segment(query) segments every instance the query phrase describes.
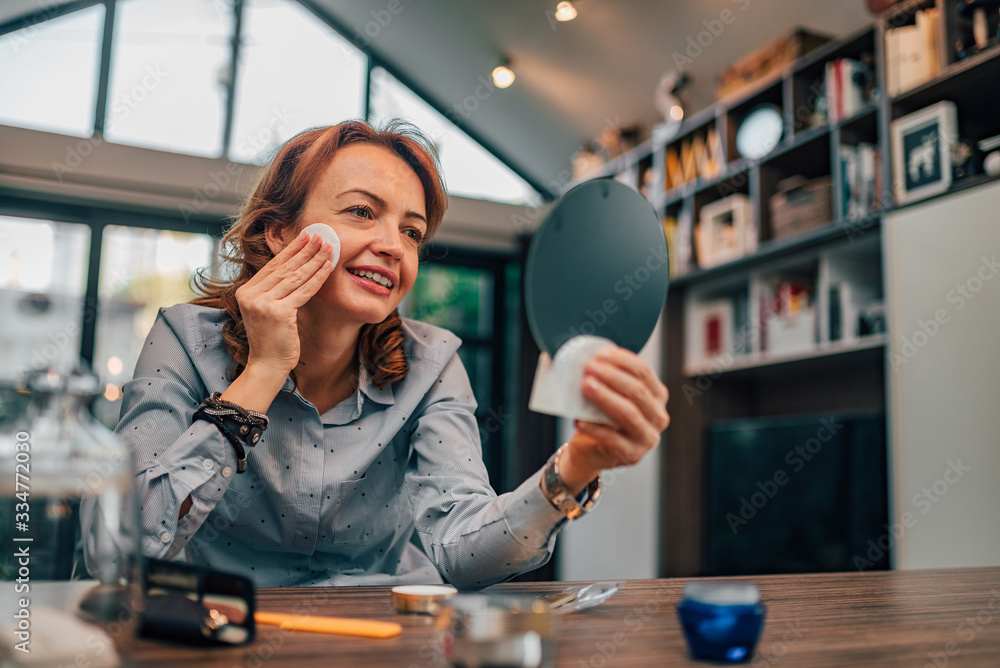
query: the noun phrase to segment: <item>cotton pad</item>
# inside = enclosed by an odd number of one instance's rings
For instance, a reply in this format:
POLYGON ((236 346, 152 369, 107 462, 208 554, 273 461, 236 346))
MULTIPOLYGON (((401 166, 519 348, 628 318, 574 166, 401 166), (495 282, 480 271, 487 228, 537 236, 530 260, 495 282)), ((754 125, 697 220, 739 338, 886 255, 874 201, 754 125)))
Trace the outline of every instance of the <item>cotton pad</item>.
POLYGON ((306 226, 302 231, 311 235, 319 235, 324 241, 329 242, 333 249, 330 261, 333 266, 336 266, 339 260, 341 248, 340 240, 336 233, 330 226, 320 223, 316 223, 306 226))

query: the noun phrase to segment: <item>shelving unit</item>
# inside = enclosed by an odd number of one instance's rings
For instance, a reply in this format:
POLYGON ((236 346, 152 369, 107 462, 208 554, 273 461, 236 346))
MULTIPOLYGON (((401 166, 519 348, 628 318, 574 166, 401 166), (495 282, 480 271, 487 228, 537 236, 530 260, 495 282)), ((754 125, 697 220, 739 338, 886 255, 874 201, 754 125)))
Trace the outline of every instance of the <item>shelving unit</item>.
MULTIPOLYGON (((886 352, 891 339, 882 310, 889 295, 883 281, 882 216, 894 211, 890 127, 894 120, 945 99, 957 104, 959 135, 974 142, 1000 133, 1000 116, 986 97, 1000 80, 1000 44, 960 60, 953 46, 959 32, 954 4, 943 0, 913 0, 897 4, 862 30, 825 45, 742 92, 686 118, 677 134, 666 145, 647 141, 586 178, 616 177, 638 189, 648 169, 659 186, 646 194, 661 218, 670 219, 678 237, 671 246, 672 278, 665 316, 665 371, 671 398, 672 423, 664 449, 660 575, 667 576, 705 575, 706 433, 708 425, 722 419, 862 411, 887 413, 886 352), (930 79, 889 99, 885 94, 887 78, 886 30, 913 22, 915 11, 937 7, 939 72, 930 79), (718 266, 700 267, 693 235, 703 207, 735 193, 748 197, 758 237, 755 251, 718 266), (830 180, 829 219, 793 234, 779 234, 770 202, 790 176, 830 180), (845 119, 817 123, 816 104, 825 95, 824 78, 829 63, 838 59, 867 60, 873 69, 874 93, 845 119), (735 134, 748 113, 764 103, 781 110, 785 131, 776 149, 756 161, 739 155, 735 134), (672 184, 669 162, 692 140, 712 130, 721 140, 721 168, 717 173, 672 184), (778 333, 761 306, 780 283, 806 297, 804 330, 778 333), (843 197, 848 169, 869 170, 876 186, 864 195, 861 209, 843 197), (848 153, 857 153, 857 166, 847 166, 848 153), (720 326, 731 330, 716 340, 720 326)), ((979 174, 955 181, 948 192, 978 187, 995 179, 979 174)))

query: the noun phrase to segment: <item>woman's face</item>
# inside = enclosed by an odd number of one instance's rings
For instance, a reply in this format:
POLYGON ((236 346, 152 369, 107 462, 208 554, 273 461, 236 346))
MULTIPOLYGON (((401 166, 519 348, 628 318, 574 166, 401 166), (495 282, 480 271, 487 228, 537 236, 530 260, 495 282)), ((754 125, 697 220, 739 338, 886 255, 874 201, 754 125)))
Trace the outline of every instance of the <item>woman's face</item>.
MULTIPOLYGON (((341 240, 340 260, 320 291, 313 297, 360 324, 381 322, 394 310, 413 285, 417 274, 420 243, 427 231, 424 190, 418 177, 411 167, 393 152, 383 147, 366 144, 352 144, 338 150, 328 167, 309 192, 295 234, 309 224, 320 223, 331 226, 341 240)), ((289 243, 295 236, 289 233, 284 240, 289 243)))

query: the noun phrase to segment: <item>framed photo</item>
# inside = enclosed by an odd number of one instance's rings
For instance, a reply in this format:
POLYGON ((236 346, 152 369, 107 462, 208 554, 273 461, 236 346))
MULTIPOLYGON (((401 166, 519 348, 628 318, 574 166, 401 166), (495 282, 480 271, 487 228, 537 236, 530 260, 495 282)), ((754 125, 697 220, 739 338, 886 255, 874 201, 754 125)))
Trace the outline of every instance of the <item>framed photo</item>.
POLYGON ((946 192, 952 184, 951 147, 958 138, 956 105, 949 101, 942 101, 896 120, 892 123, 891 130, 894 184, 894 196, 897 204, 904 204, 946 192))
POLYGON ((753 223, 749 200, 744 194, 735 194, 701 207, 698 226, 695 233, 696 251, 700 268, 710 268, 739 258, 756 249, 757 243, 756 227, 753 223))

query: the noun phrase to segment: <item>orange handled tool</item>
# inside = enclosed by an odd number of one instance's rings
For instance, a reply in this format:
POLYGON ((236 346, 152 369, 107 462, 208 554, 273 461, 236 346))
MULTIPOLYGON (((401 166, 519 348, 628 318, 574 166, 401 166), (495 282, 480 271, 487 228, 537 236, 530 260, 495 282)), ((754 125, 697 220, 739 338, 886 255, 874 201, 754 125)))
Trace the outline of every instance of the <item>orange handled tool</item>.
POLYGON ((361 636, 377 638, 388 638, 401 634, 402 626, 397 623, 357 619, 265 612, 258 611, 254 613, 254 618, 257 623, 275 625, 283 629, 308 631, 322 633, 361 636))

